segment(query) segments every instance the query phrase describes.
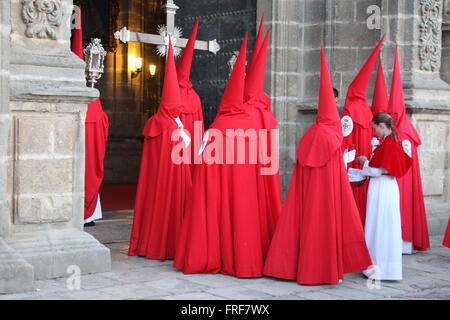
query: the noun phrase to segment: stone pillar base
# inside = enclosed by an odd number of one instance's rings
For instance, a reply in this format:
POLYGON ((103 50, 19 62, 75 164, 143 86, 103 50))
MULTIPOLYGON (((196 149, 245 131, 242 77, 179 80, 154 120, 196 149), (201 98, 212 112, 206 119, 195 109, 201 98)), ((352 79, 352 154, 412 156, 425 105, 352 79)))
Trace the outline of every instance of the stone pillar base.
POLYGON ((0 239, 0 294, 10 294, 31 291, 33 288, 34 277, 33 266, 25 261, 17 252, 7 245, 4 241, 0 239))
POLYGON ((15 250, 19 254, 34 268, 34 277, 36 280, 62 277, 66 277, 71 275, 68 271, 68 266, 78 266, 82 275, 94 273, 107 272, 111 270, 111 261, 110 250, 104 246, 89 234, 76 229, 63 229, 61 230, 48 230, 29 233, 19 233, 10 238, 5 240, 9 246, 15 250))

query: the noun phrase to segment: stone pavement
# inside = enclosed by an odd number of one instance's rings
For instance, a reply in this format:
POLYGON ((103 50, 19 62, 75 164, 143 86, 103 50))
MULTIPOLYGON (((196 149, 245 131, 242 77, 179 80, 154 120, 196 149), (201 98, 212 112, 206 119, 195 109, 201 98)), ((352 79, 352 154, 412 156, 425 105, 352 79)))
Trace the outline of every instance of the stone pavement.
POLYGON ((35 281, 35 292, 9 295, 0 295, 0 300, 19 299, 69 300, 86 299, 116 300, 126 299, 204 300, 202 299, 225 300, 290 300, 319 299, 323 300, 362 299, 450 299, 450 249, 441 246, 442 236, 431 237, 432 246, 430 251, 403 257, 403 281, 383 281, 380 289, 368 289, 366 279, 359 273, 347 274, 343 283, 339 285, 301 286, 292 281, 287 281, 266 277, 251 279, 240 279, 229 276, 206 274, 185 275, 172 267, 172 261, 156 261, 138 257, 128 257, 127 253, 132 217, 131 211, 105 212, 105 218, 86 230, 111 249, 112 259, 112 272, 81 276, 80 290, 69 290, 67 284, 69 278, 35 281))

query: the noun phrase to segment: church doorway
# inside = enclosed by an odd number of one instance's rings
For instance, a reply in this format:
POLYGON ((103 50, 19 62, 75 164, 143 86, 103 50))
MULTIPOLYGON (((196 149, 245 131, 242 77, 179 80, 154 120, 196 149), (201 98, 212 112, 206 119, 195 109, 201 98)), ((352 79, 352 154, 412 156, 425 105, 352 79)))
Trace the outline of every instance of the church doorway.
MULTIPOLYGON (((125 240, 129 233, 139 172, 143 139, 141 132, 148 118, 155 114, 158 108, 164 77, 165 58, 157 54, 157 45, 133 42, 123 43, 114 38, 114 33, 125 26, 131 31, 152 34, 157 34, 158 26, 166 24, 165 0, 74 0, 74 4, 82 8, 83 43, 86 47, 92 38, 99 38, 107 52, 105 60, 105 72, 98 82, 102 106, 109 119, 109 134, 105 159, 105 174, 100 194, 103 217, 108 226, 105 232, 95 231, 101 224, 85 229, 104 243, 115 238, 125 240), (127 226, 118 227, 113 221, 127 226)), ((197 39, 206 41, 216 39, 221 48, 216 54, 196 50, 191 71, 191 79, 194 88, 201 97, 206 128, 213 120, 229 75, 229 67, 227 63, 239 48, 245 32, 249 32, 248 58, 251 54, 256 34, 257 18, 257 0, 201 0, 197 1, 183 0, 174 0, 178 8, 175 18, 175 25, 182 29, 182 38, 188 38, 197 16, 201 18, 197 39)))

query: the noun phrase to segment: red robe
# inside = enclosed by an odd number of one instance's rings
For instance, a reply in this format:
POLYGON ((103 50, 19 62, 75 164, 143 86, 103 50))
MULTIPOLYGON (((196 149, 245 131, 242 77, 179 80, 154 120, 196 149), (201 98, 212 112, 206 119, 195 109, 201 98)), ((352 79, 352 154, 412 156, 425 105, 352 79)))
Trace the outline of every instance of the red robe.
POLYGON ((296 280, 299 284, 315 285, 327 283, 338 284, 340 279, 344 279, 344 274, 364 270, 372 264, 365 241, 364 234, 357 207, 355 203, 343 160, 341 145, 342 137, 331 128, 315 124, 303 137, 298 147, 297 154, 298 159, 292 176, 291 183, 265 263, 264 274, 270 276, 292 280, 296 280))
POLYGON ((148 120, 143 132, 145 139, 144 143, 138 184, 137 189, 132 231, 130 239, 129 255, 135 255, 144 256, 150 259, 157 259, 161 260, 174 258, 186 202, 190 191, 191 183, 189 164, 176 164, 171 161, 171 151, 181 141, 171 141, 172 132, 177 129, 176 121, 159 113, 148 120))
MULTIPOLYGON (((270 240, 270 235, 265 226, 267 219, 260 215, 258 197, 258 164, 248 164, 248 156, 245 164, 209 164, 203 163, 196 168, 194 176, 193 187, 194 192, 188 201, 174 263, 174 267, 182 270, 184 274, 201 273, 219 273, 239 277, 262 277, 263 264, 268 244, 270 240)), ((223 148, 219 150, 225 158, 225 151, 230 145, 231 137, 220 133, 223 138, 223 148)), ((236 156, 237 142, 238 138, 234 138, 235 152, 236 156)), ((246 139, 246 151, 251 140, 246 139)), ((204 152, 208 152, 208 144, 204 152)), ((222 124, 226 125, 227 119, 222 124)))
POLYGON ((443 246, 449 247, 450 249, 450 217, 449 219, 446 232, 444 238, 443 242, 443 246))
POLYGON ((181 132, 175 119, 180 116, 182 104, 176 72, 172 46, 170 39, 166 66, 163 90, 161 97, 161 102, 157 113, 148 120, 142 132, 145 138, 135 204, 133 224, 130 240, 129 255, 137 255, 144 256, 150 259, 170 259, 174 258, 177 243, 186 203, 191 189, 191 178, 189 165, 177 156, 186 152, 185 143, 180 136, 181 132), (177 131, 179 135, 177 140, 171 141, 177 131), (181 163, 177 163, 179 159, 181 163))
MULTIPOLYGON (((281 212, 282 202, 280 173, 278 168, 275 174, 258 175, 259 183, 258 183, 260 203, 260 212, 263 218, 261 221, 265 221, 265 227, 271 239, 281 212), (263 217, 268 217, 265 220, 263 217)), ((272 164, 276 161, 279 164, 278 150, 277 146, 274 146, 275 155, 271 153, 272 145, 272 140, 271 135, 278 124, 270 109, 270 99, 265 93, 261 92, 260 94, 251 97, 245 104, 251 115, 258 123, 258 127, 267 130, 267 140, 266 138, 267 151, 260 150, 271 159, 272 164)), ((271 164, 267 165, 260 163, 260 170, 264 168, 271 170, 274 168, 269 169, 271 164)), ((269 243, 266 244, 268 250, 269 243)))
POLYGON ((85 163, 85 191, 84 214, 84 219, 91 217, 95 210, 97 203, 99 191, 104 177, 104 159, 106 151, 106 145, 108 137, 108 117, 102 109, 100 99, 98 99, 90 103, 89 102, 85 123, 85 152, 86 156, 85 163))

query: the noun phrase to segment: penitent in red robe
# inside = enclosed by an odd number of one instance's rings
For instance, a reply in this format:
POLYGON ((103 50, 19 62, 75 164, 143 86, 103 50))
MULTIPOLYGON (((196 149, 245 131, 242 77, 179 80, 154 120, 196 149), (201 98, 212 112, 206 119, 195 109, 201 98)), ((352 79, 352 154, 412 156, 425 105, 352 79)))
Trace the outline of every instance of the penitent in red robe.
POLYGON ((223 140, 223 145, 207 144, 203 153, 203 163, 196 168, 193 184, 193 193, 187 206, 175 259, 174 266, 186 274, 199 273, 219 273, 239 277, 261 277, 266 250, 265 245, 270 242, 270 235, 263 224, 268 218, 261 216, 259 209, 258 180, 258 166, 256 162, 250 163, 249 159, 250 151, 246 153, 246 159, 242 164, 236 163, 237 157, 236 151, 239 142, 244 145, 247 152, 251 143, 256 143, 255 137, 234 137, 227 133, 227 129, 257 129, 257 121, 247 112, 243 102, 247 36, 246 36, 221 101, 218 114, 207 132, 214 139, 223 140), (206 155, 219 155, 224 161, 232 148, 231 143, 234 143, 234 163, 210 163, 206 155))
POLYGON ((312 285, 327 284, 338 284, 344 277, 345 273, 363 271, 371 265, 371 261, 358 211, 349 182, 342 155, 342 133, 325 56, 322 48, 321 53, 321 84, 317 120, 301 139, 297 151, 297 159, 290 186, 265 263, 264 274, 273 277, 294 280, 300 284, 312 285))
POLYGON ((161 103, 157 113, 148 120, 142 132, 145 138, 135 204, 132 230, 130 241, 129 255, 137 255, 161 260, 174 258, 187 198, 191 187, 191 180, 189 164, 183 163, 178 164, 172 160, 172 152, 180 143, 180 139, 172 141, 171 136, 179 127, 175 120, 179 116, 182 105, 180 97, 171 42, 169 48, 161 103))
POLYGON ((400 194, 401 207, 402 235, 403 241, 412 242, 415 250, 424 251, 430 247, 428 227, 424 202, 420 169, 420 164, 417 149, 422 143, 420 138, 416 130, 406 116, 406 112, 398 54, 398 49, 397 47, 389 105, 389 111, 394 121, 394 130, 405 151, 412 159, 412 167, 402 178, 398 179, 400 194))
MULTIPOLYGON (((262 41, 262 29, 264 20, 262 17, 259 30, 254 47, 250 64, 246 76, 244 99, 246 109, 257 122, 259 127, 266 131, 259 136, 260 155, 261 155, 259 163, 265 172, 261 172, 258 176, 258 193, 260 200, 260 211, 263 217, 268 217, 265 222, 262 218, 263 228, 267 229, 270 236, 272 236, 281 212, 282 201, 281 190, 281 182, 279 170, 278 146, 276 144, 276 128, 278 123, 271 111, 269 97, 264 91, 264 78, 266 67, 266 60, 270 30, 266 35, 264 41, 262 41), (267 160, 262 157, 268 156, 267 160), (265 142, 265 147, 261 144, 265 142)), ((264 245, 268 248, 269 242, 264 245)))
MULTIPOLYGON (((93 214, 97 204, 100 187, 102 183, 104 175, 104 161, 106 150, 106 145, 108 137, 108 130, 109 124, 108 117, 102 108, 100 98, 88 104, 88 106, 85 123, 85 188, 84 215, 84 220, 90 218, 93 214)), ((79 29, 75 29, 71 41, 71 49, 80 59, 84 60, 82 36, 82 28, 80 24, 79 29)), ((81 15, 79 19, 81 20, 81 15)))
MULTIPOLYGON (((344 110, 342 114, 342 121, 344 130, 343 149, 350 148, 352 144, 356 146, 356 157, 363 156, 370 158, 372 150, 371 141, 373 135, 373 131, 371 123, 373 117, 366 98, 366 93, 369 82, 384 39, 383 37, 361 70, 350 85, 347 94, 344 110), (350 118, 353 123, 353 130, 345 130, 346 121, 350 121, 350 118)), ((351 183, 353 192, 363 225, 365 224, 366 208, 368 184, 368 179, 361 182, 351 183)), ((362 167, 356 160, 348 165, 349 168, 361 169, 362 167)))
POLYGON ((183 104, 180 117, 186 131, 189 132, 192 142, 189 146, 187 151, 190 155, 191 171, 192 175, 194 171, 193 169, 196 162, 195 160, 198 150, 195 150, 196 147, 201 145, 204 129, 202 106, 200 98, 193 88, 190 78, 190 74, 194 50, 199 22, 200 18, 197 18, 187 44, 177 65, 177 73, 180 89, 180 93, 183 104), (195 126, 197 126, 197 130, 195 130, 195 126))
POLYGON ((87 219, 92 216, 96 208, 99 192, 104 176, 104 161, 106 150, 106 145, 108 138, 108 128, 109 126, 108 117, 102 108, 100 99, 98 99, 90 103, 89 102, 85 123, 85 151, 86 155, 85 164, 85 186, 84 219, 87 219))

